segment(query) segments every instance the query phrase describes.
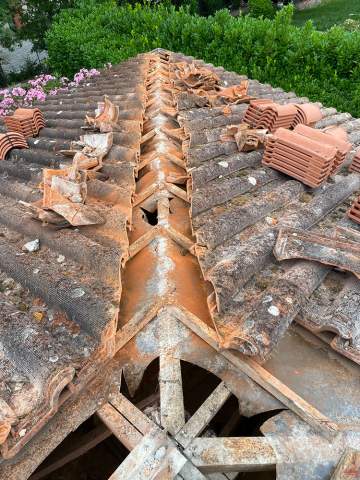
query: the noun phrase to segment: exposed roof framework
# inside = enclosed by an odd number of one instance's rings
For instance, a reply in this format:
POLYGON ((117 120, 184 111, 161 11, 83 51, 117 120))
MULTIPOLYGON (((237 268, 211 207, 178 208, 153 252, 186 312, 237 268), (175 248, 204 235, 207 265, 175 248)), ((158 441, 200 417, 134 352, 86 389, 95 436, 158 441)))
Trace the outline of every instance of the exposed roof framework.
MULTIPOLYGON (((276 469, 277 478, 328 479, 346 448, 359 449, 360 396, 357 386, 359 355, 359 281, 348 274, 306 259, 279 263, 272 254, 279 226, 329 233, 335 228, 357 229, 343 216, 353 195, 360 190, 359 174, 340 174, 318 190, 310 190, 297 181, 261 165, 262 151, 239 153, 235 144, 220 141, 227 126, 241 122, 247 105, 206 106, 206 100, 178 87, 177 72, 179 61, 204 66, 203 62, 181 55, 159 50, 125 62, 72 94, 45 103, 42 107, 47 126, 37 139, 29 139, 30 150, 12 150, 7 160, 0 163, 0 270, 28 290, 20 292, 27 309, 20 311, 15 288, 0 294, 0 301, 4 311, 2 343, 3 350, 1 412, 4 435, 2 450, 3 458, 17 457, 3 462, 1 478, 27 478, 61 440, 95 411, 130 453, 111 478, 235 479, 235 472, 276 469), (57 152, 70 149, 70 140, 78 140, 85 116, 105 94, 120 108, 111 151, 104 160, 100 175, 89 182, 89 204, 106 218, 105 224, 76 229, 45 227, 25 214, 18 200, 36 202, 41 197, 37 187, 44 167, 66 166, 68 160, 57 152), (211 438, 201 436, 210 421, 232 393, 237 397, 241 414, 247 416, 274 410, 287 409, 264 423, 261 437, 211 438), (185 414, 181 361, 200 366, 218 376, 220 383, 192 416, 185 414), (131 396, 136 393, 148 364, 159 357, 159 418, 155 422, 123 395, 119 389, 122 374, 131 396), (22 245, 32 238, 39 238, 43 248, 34 255, 24 255, 22 245), (109 396, 98 391, 114 385, 109 396)), ((360 122, 345 114, 321 107, 324 118, 316 126, 340 125, 348 131, 352 144, 360 143, 360 122)), ((249 95, 260 98, 273 98, 279 103, 304 103, 308 100, 250 80, 249 95)), ((225 87, 238 84, 244 77, 207 65, 225 87)))

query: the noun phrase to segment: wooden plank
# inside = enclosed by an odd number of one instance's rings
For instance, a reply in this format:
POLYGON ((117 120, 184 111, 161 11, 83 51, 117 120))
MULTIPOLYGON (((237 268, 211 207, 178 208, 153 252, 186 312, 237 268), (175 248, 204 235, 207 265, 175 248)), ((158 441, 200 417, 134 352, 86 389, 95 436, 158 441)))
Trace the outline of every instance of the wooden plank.
POLYGON ((206 478, 190 461, 186 462, 179 474, 174 478, 177 480, 206 480, 206 478))
POLYGON ((127 479, 136 480, 152 480, 163 468, 163 462, 166 455, 167 437, 156 429, 151 431, 146 435, 142 439, 110 477, 109 480, 123 480, 127 479))
POLYGON ((229 472, 225 473, 216 473, 208 474, 207 477, 210 480, 233 480, 238 476, 238 472, 229 472))
MULTIPOLYGON (((331 438, 338 434, 338 426, 274 376, 255 361, 250 358, 233 353, 231 351, 221 350, 221 354, 250 378, 283 403, 287 407, 303 419, 315 429, 327 437, 331 438)), ((182 321, 185 325, 216 350, 219 351, 216 332, 197 317, 181 307, 174 307, 174 313, 178 319, 182 321)))
POLYGON ((73 449, 62 457, 58 459, 51 464, 45 467, 31 476, 31 480, 40 480, 84 454, 112 435, 111 431, 103 425, 99 425, 99 426, 89 432, 83 436, 77 444, 73 445, 73 449))
POLYGON ((146 311, 140 310, 116 333, 115 342, 115 350, 117 351, 122 348, 141 330, 151 321, 156 317, 159 307, 160 306, 156 305, 146 311))
POLYGON ((271 470, 275 468, 277 459, 268 439, 261 437, 229 437, 213 438, 196 438, 184 452, 185 456, 201 471, 206 473, 217 472, 242 472, 271 470))
POLYGON ((108 428, 125 447, 130 451, 142 440, 142 434, 120 413, 111 405, 107 403, 97 410, 97 414, 102 421, 108 428))
POLYGON ((187 460, 177 449, 174 445, 169 444, 166 457, 164 461, 154 479, 155 480, 171 480, 176 477, 179 472, 183 467, 187 460))
POLYGON ((175 438, 185 449, 194 438, 200 434, 216 414, 231 395, 230 391, 222 381, 214 390, 211 394, 199 408, 178 433, 175 438))
POLYGON ((129 421, 142 435, 145 435, 156 428, 157 428, 155 424, 142 412, 133 404, 121 393, 115 393, 110 396, 109 403, 129 421))
POLYGON ((180 360, 166 354, 160 354, 160 366, 159 375, 160 397, 161 423, 164 429, 174 435, 182 428, 185 423, 185 417, 182 382, 180 360))
POLYGON ((352 449, 347 449, 344 453, 339 462, 330 480, 353 480, 360 479, 360 452, 352 449))

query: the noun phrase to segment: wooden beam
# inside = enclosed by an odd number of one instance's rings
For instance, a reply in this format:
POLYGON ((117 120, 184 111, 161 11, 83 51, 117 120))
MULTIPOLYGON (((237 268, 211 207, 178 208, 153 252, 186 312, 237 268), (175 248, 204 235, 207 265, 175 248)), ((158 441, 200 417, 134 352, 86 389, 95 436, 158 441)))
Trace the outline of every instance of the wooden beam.
POLYGON ((102 421, 108 428, 125 447, 130 451, 142 440, 142 434, 120 413, 111 405, 107 403, 97 410, 97 414, 102 421))
POLYGON ((156 429, 151 431, 146 435, 142 439, 110 477, 109 480, 122 480, 126 479, 137 480, 152 480, 163 468, 163 463, 165 459, 167 450, 167 437, 156 429))
POLYGON ((132 338, 136 336, 138 332, 142 330, 146 325, 156 317, 159 308, 157 305, 145 311, 141 310, 136 313, 116 334, 115 341, 115 350, 117 351, 125 346, 132 338))
MULTIPOLYGON (((226 359, 286 406, 318 431, 328 438, 332 438, 339 433, 337 425, 298 395, 254 360, 237 353, 226 350, 221 350, 221 353, 226 359)), ((220 351, 215 330, 212 329, 196 316, 181 307, 174 307, 174 313, 176 317, 201 338, 216 350, 220 351)))
POLYGON ((217 472, 237 472, 260 471, 271 470, 276 467, 276 456, 268 440, 263 437, 231 437, 213 438, 196 438, 184 452, 185 456, 201 471, 206 473, 217 472))
POLYGON ((179 473, 175 478, 175 480, 206 480, 207 476, 206 478, 191 462, 187 461, 179 473))
POLYGON ((160 400, 161 422, 163 428, 167 431, 174 435, 182 428, 185 423, 185 417, 182 382, 181 369, 180 360, 166 354, 160 354, 159 387, 160 385, 160 400))
POLYGON ((175 437, 178 442, 185 448, 190 444, 193 439, 201 433, 231 395, 230 391, 222 381, 214 390, 211 394, 182 428, 175 437))
POLYGON ((56 460, 51 464, 43 468, 39 471, 33 474, 30 478, 32 480, 40 480, 55 471, 81 456, 83 455, 103 441, 112 435, 112 432, 103 425, 99 425, 99 426, 89 432, 83 436, 77 444, 73 445, 73 450, 72 450, 60 458, 56 460))
POLYGON ((233 480, 238 476, 238 472, 229 472, 225 473, 216 473, 208 474, 207 477, 210 480, 233 480))
POLYGON ((354 480, 360 478, 360 452, 352 449, 347 449, 344 453, 339 462, 330 480, 354 480))
POLYGON ((121 393, 115 393, 110 396, 109 403, 131 423, 142 435, 145 435, 151 431, 155 429, 156 425, 142 412, 133 404, 121 393))

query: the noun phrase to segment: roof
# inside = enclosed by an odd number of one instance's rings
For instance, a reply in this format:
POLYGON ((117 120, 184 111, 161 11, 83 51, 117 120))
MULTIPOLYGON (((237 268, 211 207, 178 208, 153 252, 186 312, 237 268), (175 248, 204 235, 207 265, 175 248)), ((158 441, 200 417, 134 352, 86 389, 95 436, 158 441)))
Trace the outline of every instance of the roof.
POLYGON ((96 372, 97 366, 113 356, 118 306, 121 289, 119 267, 126 258, 128 245, 127 228, 131 221, 131 197, 135 188, 133 163, 138 155, 143 106, 145 99, 141 73, 144 67, 142 60, 133 60, 124 64, 115 82, 105 74, 90 86, 80 88, 70 95, 52 100, 41 106, 47 124, 38 138, 28 138, 29 150, 13 149, 4 161, 0 162, 0 256, 1 284, 0 301, 4 314, 1 321, 1 396, 2 406, 1 421, 12 424, 12 432, 2 450, 4 456, 13 456, 56 410, 68 396, 80 390, 96 372), (80 139, 85 111, 91 114, 105 93, 118 100, 121 107, 119 131, 114 134, 116 144, 108 157, 103 172, 106 181, 94 179, 88 186, 89 201, 106 219, 106 223, 96 228, 64 229, 49 226, 44 228, 40 222, 31 218, 19 201, 34 202, 42 196, 38 186, 41 181, 43 168, 56 168, 72 163, 57 151, 70 148, 70 141, 80 139), (23 248, 26 243, 39 238, 41 247, 38 253, 26 253, 23 248))
MULTIPOLYGON (((11 433, 1 447, 3 457, 12 457, 52 417, 61 405, 99 374, 99 367, 115 355, 113 362, 120 365, 131 394, 135 392, 150 361, 159 356, 165 377, 159 379, 161 391, 177 372, 180 357, 208 369, 226 380, 251 414, 286 407, 320 430, 332 430, 332 422, 317 411, 312 420, 311 405, 340 424, 359 424, 360 416, 356 380, 357 364, 360 359, 359 328, 360 285, 353 275, 313 261, 299 260, 277 261, 272 253, 280 226, 329 233, 338 227, 360 231, 345 215, 352 199, 360 189, 360 175, 343 170, 323 186, 315 190, 261 164, 262 151, 238 152, 236 144, 220 140, 228 125, 241 123, 247 104, 204 108, 205 100, 183 90, 173 104, 168 82, 172 63, 188 61, 212 69, 223 86, 237 85, 244 77, 180 54, 158 51, 154 54, 139 56, 113 68, 72 93, 55 97, 40 106, 47 124, 38 137, 29 140, 29 150, 13 149, 0 164, 0 287, 0 302, 6 314, 1 321, 1 415, 4 427, 11 423, 11 433), (44 167, 56 168, 70 163, 59 151, 70 149, 70 141, 79 139, 86 114, 91 114, 105 93, 121 109, 112 149, 104 161, 102 177, 88 182, 89 204, 107 218, 103 225, 58 229, 31 219, 19 201, 35 202, 42 196, 38 187, 44 167), (40 238, 40 251, 33 253, 23 252, 24 243, 40 238), (328 385, 327 391, 318 390, 319 383, 328 385), (319 336, 320 342, 302 327, 319 336), (297 392, 284 393, 284 386, 297 392), (322 341, 341 354, 337 356, 322 341), (345 404, 328 400, 342 398, 345 404)), ((346 129, 354 146, 360 142, 360 120, 321 106, 323 117, 315 127, 339 125, 346 129)), ((250 79, 249 95, 259 98, 272 98, 279 103, 304 103, 308 100, 250 79)), ((174 432, 185 419, 171 415, 162 419, 164 429, 174 432)))

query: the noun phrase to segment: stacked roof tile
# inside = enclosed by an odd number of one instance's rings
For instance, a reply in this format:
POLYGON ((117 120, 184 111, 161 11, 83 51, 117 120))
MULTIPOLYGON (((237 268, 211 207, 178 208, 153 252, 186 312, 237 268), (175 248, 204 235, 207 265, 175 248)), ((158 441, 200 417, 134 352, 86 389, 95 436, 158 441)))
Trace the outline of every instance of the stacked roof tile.
POLYGON ((360 173, 360 148, 353 157, 349 170, 353 172, 357 172, 360 173))
POLYGON ((347 134, 345 130, 340 128, 334 129, 328 129, 323 131, 323 132, 316 129, 310 128, 305 125, 301 124, 295 127, 294 132, 319 142, 326 145, 330 145, 335 147, 337 151, 330 173, 331 175, 336 174, 340 170, 344 163, 347 155, 350 151, 352 147, 347 138, 347 134))
POLYGON ((21 133, 15 132, 9 132, 5 134, 0 134, 0 160, 4 160, 7 154, 11 149, 16 148, 20 149, 21 148, 28 148, 28 146, 25 137, 21 133))
POLYGON ((271 138, 267 139, 266 146, 263 158, 263 163, 292 177, 311 187, 316 188, 323 184, 332 172, 337 152, 337 147, 314 140, 313 136, 303 135, 297 131, 291 131, 281 128, 276 131, 271 138))
POLYGON ((294 127, 299 124, 314 125, 317 121, 321 120, 322 116, 320 109, 316 105, 307 103, 300 105, 292 103, 290 104, 278 104, 270 99, 256 99, 250 101, 250 105, 245 113, 243 121, 254 128, 266 129, 273 133, 280 127, 288 129, 294 127))
POLYGON ((22 108, 17 108, 13 114, 8 116, 4 117, 4 121, 9 131, 12 131, 20 133, 26 138, 33 137, 37 136, 41 128, 45 127, 44 119, 40 109, 36 108, 32 109, 22 108))
POLYGON ((351 206, 351 207, 348 212, 348 217, 357 223, 360 223, 360 197, 359 197, 355 199, 351 206))

